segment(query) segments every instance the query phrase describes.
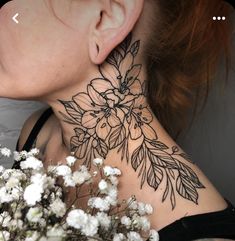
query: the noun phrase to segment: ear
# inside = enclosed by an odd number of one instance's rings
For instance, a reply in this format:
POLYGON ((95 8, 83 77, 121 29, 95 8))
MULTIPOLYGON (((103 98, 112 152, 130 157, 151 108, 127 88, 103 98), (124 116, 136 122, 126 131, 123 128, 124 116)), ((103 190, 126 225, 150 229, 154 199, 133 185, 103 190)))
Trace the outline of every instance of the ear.
POLYGON ((89 53, 91 61, 95 64, 100 64, 106 59, 109 54, 118 44, 122 42, 125 38, 131 31, 139 18, 141 13, 143 9, 144 0, 101 0, 102 4, 99 11, 100 11, 99 17, 92 25, 89 38, 89 53))

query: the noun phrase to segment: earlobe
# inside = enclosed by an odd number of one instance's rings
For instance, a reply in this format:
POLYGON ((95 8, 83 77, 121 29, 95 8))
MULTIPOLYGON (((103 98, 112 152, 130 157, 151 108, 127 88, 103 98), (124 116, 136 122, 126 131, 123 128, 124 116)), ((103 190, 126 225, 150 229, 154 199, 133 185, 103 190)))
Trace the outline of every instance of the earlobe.
POLYGON ((99 61, 97 61, 97 58, 99 54, 99 47, 97 43, 92 38, 89 42, 89 54, 91 61, 95 64, 99 64, 99 61))
POLYGON ((120 0, 108 0, 103 2, 102 10, 100 8, 100 17, 94 25, 89 40, 89 52, 90 58, 93 63, 97 65, 102 63, 116 46, 122 42, 125 38, 132 30, 141 13, 143 8, 143 4, 144 0, 130 0, 126 1, 120 0))
POLYGON ((104 31, 100 37, 98 38, 94 37, 94 38, 90 40, 89 47, 89 52, 91 60, 93 63, 98 65, 99 64, 103 63, 104 61, 112 50, 121 42, 116 36, 116 30, 107 30, 109 31, 104 31))
POLYGON ((102 63, 105 59, 106 58, 106 54, 107 48, 104 48, 102 45, 104 44, 100 42, 95 38, 93 39, 91 39, 89 45, 89 52, 90 58, 93 63, 97 65, 102 63))

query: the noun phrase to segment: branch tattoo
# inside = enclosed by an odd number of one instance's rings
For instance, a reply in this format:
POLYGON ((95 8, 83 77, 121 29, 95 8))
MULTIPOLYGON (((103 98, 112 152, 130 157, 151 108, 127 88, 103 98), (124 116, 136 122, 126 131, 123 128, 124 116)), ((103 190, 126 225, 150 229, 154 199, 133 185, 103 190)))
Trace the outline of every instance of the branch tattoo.
POLYGON ((133 43, 131 33, 109 56, 103 64, 99 66, 100 78, 96 78, 91 80, 87 87, 87 91, 79 93, 71 98, 73 99, 68 101, 59 100, 65 109, 66 114, 59 112, 63 117, 65 122, 74 126, 74 135, 70 141, 71 149, 79 159, 84 160, 83 164, 90 168, 92 159, 99 156, 105 159, 109 150, 116 149, 121 155, 121 160, 125 159, 130 162, 136 172, 139 167, 140 171, 137 177, 141 176, 141 189, 146 179, 149 186, 156 190, 165 178, 166 183, 162 197, 162 203, 168 198, 171 203, 172 211, 176 205, 176 200, 175 196, 176 192, 182 197, 198 204, 198 188, 205 188, 198 178, 195 172, 187 165, 179 160, 182 158, 191 162, 185 153, 182 153, 176 145, 170 148, 158 139, 157 133, 150 125, 153 119, 153 117, 146 100, 145 89, 138 78, 142 65, 133 63, 139 50, 140 44, 140 40, 133 43), (129 146, 132 141, 139 143, 138 147, 130 154, 129 146))

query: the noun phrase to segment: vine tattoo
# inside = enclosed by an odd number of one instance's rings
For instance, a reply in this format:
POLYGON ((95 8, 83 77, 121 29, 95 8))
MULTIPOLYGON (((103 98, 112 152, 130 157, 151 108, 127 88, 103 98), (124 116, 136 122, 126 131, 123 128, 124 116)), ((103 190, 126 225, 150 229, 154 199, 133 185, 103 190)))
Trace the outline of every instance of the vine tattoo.
POLYGON ((177 146, 170 148, 158 139, 157 133, 150 125, 153 119, 153 117, 146 100, 145 89, 138 78, 142 65, 133 63, 139 50, 140 44, 140 40, 133 43, 131 33, 108 57, 104 63, 99 66, 100 78, 96 78, 91 80, 87 87, 87 91, 79 93, 71 98, 73 99, 68 101, 59 100, 65 109, 66 114, 59 112, 63 117, 65 122, 74 126, 74 136, 70 139, 71 151, 76 153, 75 154, 78 159, 84 160, 83 164, 90 168, 92 159, 99 156, 105 159, 109 150, 116 149, 118 153, 121 153, 121 160, 126 159, 128 164, 129 160, 134 170, 140 169, 138 177, 141 175, 141 189, 147 178, 147 183, 156 191, 165 178, 166 183, 162 197, 162 203, 168 198, 171 203, 172 211, 176 205, 175 193, 176 192, 182 197, 198 204, 198 188, 205 188, 198 178, 195 172, 187 165, 180 161, 180 157, 191 162, 185 153, 181 153, 177 146), (139 144, 134 151, 130 154, 129 146, 131 141, 135 141, 139 144))

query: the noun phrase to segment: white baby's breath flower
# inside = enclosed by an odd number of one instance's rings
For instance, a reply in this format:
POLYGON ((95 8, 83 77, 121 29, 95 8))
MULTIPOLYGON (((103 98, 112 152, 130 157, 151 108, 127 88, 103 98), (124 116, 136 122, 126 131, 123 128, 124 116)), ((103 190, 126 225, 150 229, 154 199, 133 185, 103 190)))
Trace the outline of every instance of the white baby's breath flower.
POLYGON ((111 186, 108 190, 108 194, 111 198, 116 199, 118 196, 118 192, 117 187, 113 186, 111 186))
POLYGON ((4 172, 5 170, 5 169, 1 164, 0 166, 0 174, 4 172))
POLYGON ((81 171, 76 171, 74 172, 72 177, 75 183, 79 185, 80 185, 89 180, 90 178, 91 180, 91 176, 89 172, 84 170, 84 171, 79 170, 81 171))
POLYGON ((122 241, 126 240, 126 236, 122 233, 116 233, 113 238, 113 241, 122 241))
POLYGON ((24 200, 25 200, 27 204, 31 206, 37 204, 35 203, 41 201, 41 199, 43 191, 42 187, 38 185, 34 184, 29 184, 31 185, 27 186, 24 192, 24 200))
POLYGON ((110 205, 116 206, 118 201, 117 197, 118 198, 117 194, 118 196, 117 188, 113 186, 109 188, 107 192, 108 195, 105 197, 105 200, 110 203, 110 205))
POLYGON ((36 231, 27 231, 26 233, 26 237, 24 241, 37 241, 40 236, 40 233, 36 231))
MULTIPOLYGON (((73 156, 66 157, 67 164, 53 166, 49 166, 47 170, 43 171, 43 162, 34 156, 39 155, 39 150, 35 148, 28 152, 14 152, 14 158, 16 162, 25 159, 20 164, 22 170, 9 169, 5 170, 4 167, 0 166, 0 173, 1 177, 0 184, 0 208, 2 203, 8 203, 6 211, 0 214, 0 226, 9 228, 10 232, 19 232, 19 240, 32 241, 62 241, 66 237, 68 233, 73 233, 75 229, 79 229, 80 233, 89 237, 88 241, 95 241, 96 237, 105 240, 105 231, 109 230, 111 225, 112 217, 105 213, 110 210, 110 206, 117 206, 118 200, 118 191, 117 186, 119 182, 117 176, 121 175, 121 171, 115 167, 107 166, 103 167, 103 172, 106 177, 98 182, 99 193, 106 194, 101 197, 91 197, 88 201, 88 206, 98 210, 94 216, 80 209, 74 209, 75 205, 71 206, 73 210, 69 212, 66 218, 66 222, 60 226, 59 220, 55 220, 55 224, 48 223, 48 217, 51 215, 61 218, 66 214, 66 204, 61 200, 64 187, 73 187, 84 183, 88 184, 93 182, 92 176, 96 176, 99 172, 94 172, 91 176, 86 165, 80 165, 75 172, 72 172, 72 167, 77 160, 77 158, 73 156), (60 187, 56 184, 57 176, 62 176, 64 180, 60 187), (29 210, 27 211, 25 220, 22 219, 23 209, 29 205, 29 210), (42 198, 48 200, 48 206, 42 209, 42 198), (100 225, 103 229, 103 234, 97 232, 100 225), (35 225, 35 232, 30 228, 35 225), (24 191, 21 187, 27 185, 24 191), (25 236, 20 238, 21 232, 25 236), (34 169, 29 171, 24 169, 34 169), (4 220, 2 215, 5 215, 4 220), (17 231, 22 229, 22 232, 17 231)), ((129 212, 133 215, 128 215, 120 218, 121 224, 130 232, 116 233, 114 229, 112 241, 141 241, 143 240, 137 230, 149 231, 150 227, 150 223, 144 215, 153 213, 153 207, 149 204, 145 204, 132 199, 132 203, 129 208, 137 210, 139 212, 129 212), (135 233, 132 228, 135 228, 135 233)), ((159 236, 158 231, 151 230, 150 241, 159 241, 159 236)), ((93 159, 93 164, 99 167, 103 165, 104 161, 100 158, 93 159)), ((10 234, 4 230, 8 236, 4 239, 1 235, 3 234, 0 230, 0 240, 6 241, 10 239, 10 234)), ((9 155, 0 145, 0 154, 5 151, 5 156, 9 155)), ((78 240, 81 240, 79 235, 78 240)))
POLYGON ((151 231, 150 229, 150 235, 149 240, 152 241, 159 241, 159 234, 156 230, 152 229, 151 231))
POLYGON ((32 148, 28 154, 33 156, 37 156, 39 153, 39 149, 37 148, 33 148, 33 150, 32 148))
POLYGON ((126 216, 122 216, 120 221, 122 221, 120 222, 128 228, 130 227, 131 223, 131 219, 125 215, 126 216))
POLYGON ((141 202, 138 202, 138 211, 140 215, 145 215, 146 214, 145 207, 145 203, 141 202))
POLYGON ((114 175, 116 175, 120 176, 121 174, 121 170, 117 168, 114 168, 114 175))
POLYGON ((133 210, 137 210, 138 208, 138 203, 135 199, 134 201, 132 197, 131 197, 130 198, 129 197, 127 201, 128 205, 128 208, 133 210))
POLYGON ((82 226, 81 231, 84 235, 89 236, 95 236, 93 235, 97 234, 99 223, 99 222, 95 217, 90 215, 89 213, 88 216, 88 220, 86 224, 82 226))
MULTIPOLYGON (((42 227, 46 227, 47 225, 46 220, 43 218, 41 218, 38 223, 40 223, 38 224, 42 227)), ((44 211, 45 213, 45 210, 44 211)))
POLYGON ((146 214, 151 215, 153 212, 153 208, 151 204, 145 204, 145 210, 146 214))
POLYGON ((5 147, 1 148, 0 147, 0 152, 3 156, 8 157, 12 156, 11 155, 11 150, 5 147))
POLYGON ((23 193, 23 188, 18 186, 19 187, 15 187, 11 189, 11 195, 14 201, 15 200, 19 200, 23 193))
POLYGON ((20 161, 22 157, 20 153, 16 151, 13 152, 13 157, 14 161, 20 161))
POLYGON ((134 231, 131 231, 127 233, 127 235, 128 241, 143 241, 143 240, 140 235, 140 234, 134 231))
POLYGON ((114 168, 110 166, 107 165, 103 167, 104 174, 105 176, 116 175, 121 175, 121 171, 117 168, 114 168))
POLYGON ((77 158, 73 156, 69 156, 67 157, 66 158, 67 164, 70 166, 74 165, 74 164, 77 160, 77 158))
POLYGON ((14 219, 19 219, 23 216, 22 215, 21 211, 17 209, 14 213, 14 219))
POLYGON ((64 215, 66 211, 66 207, 65 203, 62 202, 61 199, 57 198, 53 201, 54 202, 50 204, 51 210, 56 216, 57 217, 63 217, 63 215, 64 215))
POLYGON ((6 188, 9 189, 13 188, 19 185, 19 179, 15 178, 16 177, 11 176, 8 180, 6 184, 6 188))
POLYGON ((46 174, 37 173, 31 176, 31 180, 32 184, 34 184, 40 186, 44 189, 47 187, 47 179, 46 174))
POLYGON ((11 219, 12 219, 10 215, 7 211, 5 211, 1 213, 0 216, 0 223, 2 227, 7 227, 8 226, 11 219))
POLYGON ((10 223, 11 228, 14 229, 22 229, 23 228, 23 224, 24 224, 22 220, 20 219, 13 219, 10 223))
POLYGON ((99 166, 103 165, 103 159, 99 158, 95 158, 93 161, 93 163, 95 166, 99 166))
POLYGON ((46 179, 46 183, 47 183, 46 187, 49 189, 53 188, 55 185, 55 179, 49 176, 47 176, 46 179))
POLYGON ((83 184, 86 180, 85 179, 85 175, 84 177, 83 172, 79 171, 75 171, 73 174, 72 178, 75 183, 79 185, 83 184))
POLYGON ((56 225, 52 227, 48 227, 48 230, 46 236, 50 238, 50 237, 53 238, 53 237, 57 239, 54 240, 58 241, 63 240, 63 238, 65 235, 66 234, 62 227, 56 226, 56 225))
POLYGON ((0 188, 0 203, 8 203, 12 201, 13 201, 13 196, 10 194, 6 188, 7 187, 4 187, 0 188))
POLYGON ((26 217, 29 221, 30 222, 36 223, 39 222, 39 221, 41 218, 43 214, 41 210, 39 209, 41 208, 35 207, 31 207, 28 211, 26 217))
POLYGON ((107 196, 103 199, 110 204, 110 205, 115 206, 117 205, 118 201, 117 199, 111 197, 111 196, 107 196))
POLYGON ((28 157, 25 161, 21 161, 20 164, 21 169, 28 169, 41 170, 39 169, 43 168, 43 164, 42 161, 41 161, 36 158, 32 156, 28 157))
POLYGON ((20 154, 21 158, 25 159, 29 156, 27 151, 24 150, 20 152, 20 154))
POLYGON ((88 202, 88 206, 98 209, 101 211, 108 211, 110 207, 110 203, 106 200, 100 197, 93 197, 89 199, 88 202))
POLYGON ((86 166, 84 165, 80 165, 79 170, 82 172, 88 172, 88 170, 86 166))
POLYGON ((101 191, 103 191, 107 189, 108 187, 108 183, 103 179, 99 182, 98 186, 101 191))
POLYGON ((96 217, 98 220, 101 226, 105 228, 107 231, 110 226, 111 222, 111 217, 107 215, 107 213, 102 212, 98 212, 96 215, 96 217))
POLYGON ((103 167, 104 174, 105 176, 114 175, 114 171, 112 167, 111 166, 107 166, 107 165, 103 167))
POLYGON ((13 157, 14 161, 20 161, 22 157, 20 153, 16 151, 13 152, 13 157))
POLYGON ((139 217, 139 221, 140 227, 143 231, 148 231, 150 228, 150 223, 147 217, 143 216, 141 217, 139 217))
POLYGON ((13 175, 17 173, 18 172, 11 172, 13 173, 9 174, 9 178, 6 183, 4 187, 0 189, 0 203, 8 202, 6 203, 8 203, 14 200, 19 200, 20 196, 22 195, 23 191, 22 187, 20 185, 20 180, 16 177, 19 175, 13 175))
POLYGON ((98 227, 99 223, 97 219, 89 214, 89 215, 84 212, 84 211, 80 209, 76 209, 71 211, 70 211, 68 215, 66 220, 69 226, 71 226, 77 229, 81 229, 81 232, 87 236, 92 236, 96 234, 98 230, 98 227))
POLYGON ((10 240, 10 233, 7 231, 0 231, 0 241, 6 241, 10 240))
POLYGON ((81 165, 79 168, 79 171, 83 173, 84 176, 86 181, 87 181, 92 178, 91 174, 90 174, 88 169, 85 165, 81 165))
POLYGON ((10 178, 11 174, 16 170, 10 169, 5 169, 1 176, 2 178, 2 179, 6 180, 10 178))
POLYGON ((109 179, 113 185, 117 186, 119 182, 118 178, 115 176, 111 175, 110 177, 109 175, 109 179))
POLYGON ((23 172, 23 171, 19 169, 15 169, 14 172, 11 173, 11 177, 15 177, 16 178, 20 181, 21 180, 26 180, 27 178, 26 174, 24 173, 23 172))
POLYGON ((57 166, 56 170, 56 174, 60 176, 64 176, 69 175, 72 173, 71 168, 66 165, 59 165, 61 166, 57 166))
POLYGON ((67 187, 75 187, 76 185, 76 184, 72 176, 73 175, 67 175, 63 177, 64 181, 64 185, 67 187))
POLYGON ((67 216, 66 221, 68 225, 77 229, 79 229, 85 225, 86 225, 88 220, 88 216, 83 210, 79 209, 75 209, 75 210, 70 211, 67 216))

